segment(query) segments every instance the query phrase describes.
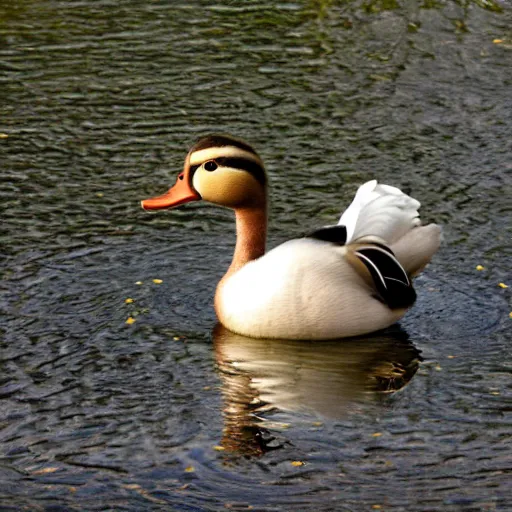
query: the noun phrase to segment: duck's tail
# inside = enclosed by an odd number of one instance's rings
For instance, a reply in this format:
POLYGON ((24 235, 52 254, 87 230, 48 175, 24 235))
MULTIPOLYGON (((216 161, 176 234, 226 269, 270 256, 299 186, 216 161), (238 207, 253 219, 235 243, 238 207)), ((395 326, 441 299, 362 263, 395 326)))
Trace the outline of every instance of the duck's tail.
POLYGON ((373 242, 380 242, 390 247, 405 270, 410 275, 417 274, 429 261, 440 245, 441 233, 439 226, 432 224, 425 226, 421 226, 418 210, 420 206, 420 202, 404 193, 398 188, 386 185, 378 184, 376 180, 371 180, 360 186, 353 201, 341 216, 338 224, 346 226, 347 234, 347 244, 357 241, 373 242))
POLYGON ((439 248, 442 238, 441 227, 435 224, 430 224, 417 227, 406 234, 406 235, 390 246, 395 256, 409 276, 414 276, 421 272, 428 263, 439 248))

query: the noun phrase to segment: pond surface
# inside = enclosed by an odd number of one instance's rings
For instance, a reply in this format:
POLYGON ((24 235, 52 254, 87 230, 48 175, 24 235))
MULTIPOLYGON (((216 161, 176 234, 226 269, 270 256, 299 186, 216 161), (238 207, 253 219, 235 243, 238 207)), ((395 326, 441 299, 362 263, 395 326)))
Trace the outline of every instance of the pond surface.
POLYGON ((509 2, 489 0, 400 0, 263 2, 250 0, 227 2, 17 0, 0 4, 0 162, 2 207, 1 253, 2 259, 0 349, 0 511, 128 510, 403 511, 510 510, 512 445, 510 335, 510 235, 510 176, 512 169, 512 8, 509 2), (399 326, 367 339, 322 343, 251 341, 217 328, 211 301, 217 281, 229 263, 235 241, 231 212, 199 204, 153 215, 141 211, 138 200, 163 192, 174 180, 189 146, 200 136, 213 131, 229 132, 249 140, 264 158, 272 181, 270 246, 336 220, 361 183, 374 177, 410 192, 422 202, 422 217, 443 224, 444 245, 416 284, 419 300, 399 326))

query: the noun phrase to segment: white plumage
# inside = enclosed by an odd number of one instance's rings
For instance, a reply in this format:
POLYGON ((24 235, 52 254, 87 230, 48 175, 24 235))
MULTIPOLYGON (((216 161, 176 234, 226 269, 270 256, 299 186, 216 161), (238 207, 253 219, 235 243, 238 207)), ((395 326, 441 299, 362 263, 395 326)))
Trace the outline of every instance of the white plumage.
POLYGON ((347 248, 307 238, 290 240, 270 251, 264 256, 247 264, 227 280, 221 291, 221 320, 226 327, 241 334, 261 338, 310 339, 329 339, 353 336, 378 330, 395 322, 404 314, 404 310, 391 310, 382 302, 372 296, 373 290, 346 259, 347 248))
POLYGON ((398 240, 414 227, 420 225, 419 212, 420 202, 403 193, 400 189, 388 185, 378 184, 377 180, 371 180, 360 186, 352 202, 342 215, 338 223, 347 227, 347 243, 353 242, 363 237, 368 236, 380 238, 384 243, 391 244, 398 240))

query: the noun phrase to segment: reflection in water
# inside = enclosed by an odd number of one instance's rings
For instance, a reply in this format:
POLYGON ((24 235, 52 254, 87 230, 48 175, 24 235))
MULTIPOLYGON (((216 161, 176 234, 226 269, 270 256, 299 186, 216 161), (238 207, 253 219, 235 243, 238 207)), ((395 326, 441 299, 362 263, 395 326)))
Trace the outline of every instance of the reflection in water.
POLYGON ((303 412, 338 420, 356 409, 359 402, 374 398, 377 394, 394 392, 404 387, 414 376, 422 359, 419 352, 409 340, 407 333, 397 328, 375 335, 339 341, 310 342, 304 341, 255 339, 232 333, 218 323, 213 333, 217 362, 223 384, 224 405, 224 422, 223 445, 226 449, 248 455, 259 455, 278 445, 264 426, 259 414, 273 410, 303 412))

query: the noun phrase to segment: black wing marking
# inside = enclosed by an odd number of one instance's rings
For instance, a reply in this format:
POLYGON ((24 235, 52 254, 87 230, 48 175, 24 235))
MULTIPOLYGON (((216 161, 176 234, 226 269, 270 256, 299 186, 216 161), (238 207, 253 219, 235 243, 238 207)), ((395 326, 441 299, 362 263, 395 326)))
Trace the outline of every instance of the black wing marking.
POLYGON ((308 238, 312 238, 342 246, 346 244, 347 236, 347 231, 345 225, 336 225, 334 226, 327 226, 316 230, 305 236, 308 238))
POLYGON ((372 246, 375 246, 389 253, 394 256, 394 254, 392 250, 387 246, 382 243, 376 241, 372 239, 373 240, 371 240, 358 239, 350 243, 362 244, 367 243, 371 243, 372 246))
POLYGON ((366 267, 370 273, 377 289, 384 302, 392 309, 403 308, 409 307, 416 301, 416 294, 408 277, 405 271, 393 254, 382 248, 377 246, 358 248, 355 252, 356 255, 366 267))

